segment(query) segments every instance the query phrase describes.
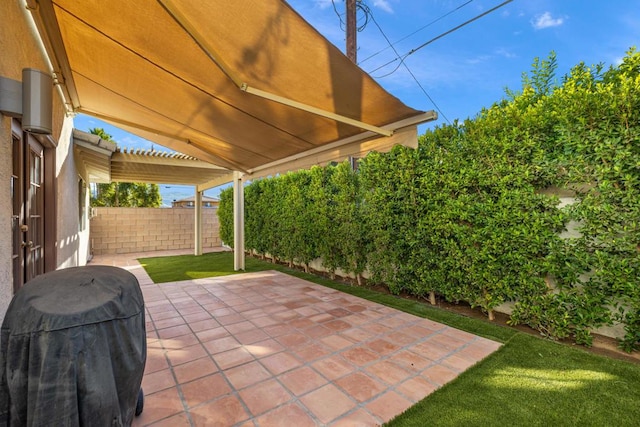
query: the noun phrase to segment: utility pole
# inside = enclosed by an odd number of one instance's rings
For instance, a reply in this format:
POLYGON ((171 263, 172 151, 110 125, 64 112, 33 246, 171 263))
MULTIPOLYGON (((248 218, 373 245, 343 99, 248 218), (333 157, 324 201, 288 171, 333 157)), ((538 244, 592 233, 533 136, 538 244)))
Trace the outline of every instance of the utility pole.
POLYGON ((356 4, 358 0, 346 0, 346 53, 348 58, 353 62, 357 64, 357 44, 356 9, 357 11, 356 4))

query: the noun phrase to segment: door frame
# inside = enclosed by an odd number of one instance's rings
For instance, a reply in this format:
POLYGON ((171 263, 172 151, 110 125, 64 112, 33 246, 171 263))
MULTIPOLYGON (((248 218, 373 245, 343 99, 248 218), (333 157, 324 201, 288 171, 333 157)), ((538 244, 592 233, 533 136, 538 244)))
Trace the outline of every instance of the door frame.
MULTIPOLYGON (((20 185, 19 191, 23 194, 22 206, 19 218, 20 225, 25 224, 25 207, 26 203, 24 199, 26 192, 24 186, 29 184, 30 177, 25 169, 26 165, 25 157, 28 153, 30 140, 39 143, 42 147, 43 188, 43 211, 44 215, 42 223, 43 235, 42 255, 44 259, 43 268, 44 273, 55 270, 57 266, 57 205, 56 200, 57 188, 56 165, 56 144, 52 137, 23 132, 19 119, 11 118, 12 151, 14 147, 13 142, 14 138, 18 140, 18 146, 21 151, 19 155, 21 164, 20 168, 21 175, 18 180, 20 185)), ((21 283, 14 281, 14 287, 26 283, 26 267, 27 257, 23 257, 22 264, 22 276, 21 283)), ((16 252, 13 241, 12 246, 12 266, 14 256, 16 252)), ((13 217, 13 199, 11 213, 13 217)), ((11 157, 13 161, 13 151, 11 157)))
POLYGON ((24 137, 24 146, 23 150, 24 165, 23 176, 25 177, 23 191, 24 224, 28 225, 24 234, 24 241, 30 243, 26 246, 25 269, 26 273, 24 278, 25 283, 44 273, 45 247, 44 234, 46 210, 44 203, 44 193, 47 186, 44 170, 44 146, 30 134, 26 133, 24 137), (38 173, 35 177, 34 172, 38 173))
POLYGON ((17 121, 13 119, 11 121, 11 159, 12 163, 11 176, 12 181, 11 186, 12 191, 11 210, 12 226, 11 224, 12 246, 11 252, 12 276, 12 291, 14 295, 25 282, 26 266, 26 251, 21 247, 17 248, 25 238, 24 232, 18 230, 25 223, 24 216, 24 180, 25 176, 24 169, 24 135, 17 121), (16 198, 20 199, 20 206, 16 206, 17 201, 16 198), (17 218, 17 223, 15 226, 13 221, 17 218), (13 182, 14 176, 17 180, 13 182))

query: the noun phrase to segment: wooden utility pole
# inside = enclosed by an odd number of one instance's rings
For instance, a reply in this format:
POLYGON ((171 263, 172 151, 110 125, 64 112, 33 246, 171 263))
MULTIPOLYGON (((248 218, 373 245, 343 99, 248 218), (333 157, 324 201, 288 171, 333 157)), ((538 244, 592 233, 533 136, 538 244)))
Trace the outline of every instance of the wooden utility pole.
POLYGON ((346 53, 348 58, 353 62, 357 64, 357 47, 356 6, 357 0, 346 0, 346 53))

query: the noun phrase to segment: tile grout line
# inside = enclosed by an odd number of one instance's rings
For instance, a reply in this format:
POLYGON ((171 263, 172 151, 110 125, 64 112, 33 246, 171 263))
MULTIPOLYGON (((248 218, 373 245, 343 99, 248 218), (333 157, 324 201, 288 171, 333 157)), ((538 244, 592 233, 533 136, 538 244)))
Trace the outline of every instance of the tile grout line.
MULTIPOLYGON (((350 399, 356 403, 356 406, 351 410, 346 412, 342 416, 355 412, 360 409, 364 410, 375 418, 378 418, 373 414, 371 414, 369 410, 365 407, 366 405, 387 392, 391 390, 406 398, 411 402, 415 403, 414 399, 411 398, 396 390, 396 385, 391 385, 386 381, 381 378, 379 378, 386 387, 385 391, 377 394, 371 398, 365 401, 361 402, 356 401, 346 390, 339 386, 340 385, 335 384, 339 389, 343 390, 350 399)), ((392 355, 397 352, 403 350, 411 351, 408 345, 403 345, 405 346, 400 346, 399 350, 396 351, 387 355, 381 355, 382 357, 364 365, 358 367, 357 371, 370 378, 369 372, 364 370, 365 368, 381 361, 390 360, 392 355)), ((339 353, 343 352, 346 349, 357 346, 363 343, 353 343, 350 339, 348 341, 352 342, 350 346, 335 350, 327 355, 323 356, 323 358, 333 357, 338 356, 342 357, 339 353)), ((428 365, 424 368, 418 371, 411 376, 407 378, 407 380, 421 375, 424 371, 437 364, 436 361, 432 361, 432 363, 428 365)), ((304 362, 302 367, 308 367, 331 383, 335 383, 332 381, 323 374, 319 372, 312 366, 311 367, 311 362, 304 362)), ((430 334, 421 338, 420 343, 424 343, 427 339, 440 334, 448 328, 446 327, 438 331, 434 331, 434 333, 430 334)), ((298 397, 294 395, 294 402, 300 402, 307 410, 309 412, 304 403, 300 401, 299 397, 303 397, 303 396, 311 393, 318 389, 314 389, 309 391, 298 397)), ((371 341, 375 339, 383 339, 385 336, 385 334, 379 333, 368 340, 363 342, 371 341)), ((412 326, 417 324, 425 319, 415 316, 418 318, 407 324, 412 326)), ((287 390, 291 391, 290 389, 280 382, 278 376, 272 377, 282 386, 287 390)), ((441 359, 444 359, 455 353, 459 348, 455 350, 442 357, 441 359)), ((387 314, 379 319, 378 321, 382 321, 386 318, 392 317, 392 314, 387 314)), ((297 331, 308 336, 303 329, 293 327, 297 330, 297 331)), ((269 379, 252 384, 251 386, 257 385, 264 382, 271 380, 269 379)), ((391 363, 406 371, 403 367, 398 365, 393 361, 391 359, 391 363)), ((339 334, 342 331, 332 331, 338 336, 343 336, 339 334)), ((438 388, 442 386, 430 381, 432 384, 438 388)), ((245 362, 237 366, 241 366, 245 364, 251 363, 254 361, 249 362, 245 362)), ((294 354, 292 356, 299 360, 300 360, 300 357, 294 354)), ((326 323, 332 320, 328 320, 324 322, 319 322, 318 324, 326 323)), ((238 391, 232 385, 232 389, 237 392, 238 391)), ((271 410, 276 409, 284 404, 279 406, 271 409, 271 410)), ((262 364, 259 359, 255 359, 260 363, 262 364)), ((229 307, 233 310, 233 306, 227 306, 229 307)), ((352 324, 350 330, 354 327, 352 324)), ((314 339, 312 336, 308 338, 314 339)), ((285 354, 285 351, 281 352, 285 354)), ((284 373, 289 371, 283 371, 284 373)), ((245 318, 246 320, 250 320, 245 318)))
MULTIPOLYGON (((204 286, 212 286, 219 282, 224 285, 224 280, 212 280, 204 283, 191 281, 193 286, 171 295, 171 291, 175 291, 179 282, 171 283, 172 289, 157 285, 164 299, 159 301, 161 306, 166 302, 181 319, 200 346, 204 349, 207 356, 214 364, 232 391, 233 395, 241 402, 246 413, 250 416, 248 421, 257 425, 256 418, 289 404, 295 404, 300 407, 315 421, 319 421, 315 414, 299 399, 330 384, 336 387, 357 405, 328 423, 335 423, 341 419, 362 409, 374 419, 379 420, 378 416, 367 410, 366 405, 391 391, 413 403, 417 402, 396 388, 415 377, 421 377, 438 388, 448 382, 438 385, 422 374, 427 370, 435 366, 442 366, 454 373, 456 377, 467 369, 461 370, 455 366, 446 363, 446 359, 477 343, 483 342, 487 339, 470 334, 471 339, 467 340, 457 337, 447 337, 462 343, 435 360, 421 355, 414 347, 424 344, 435 336, 446 336, 446 331, 456 329, 446 326, 427 335, 423 336, 410 335, 413 340, 409 345, 386 339, 401 326, 404 328, 418 325, 426 320, 441 325, 440 323, 399 311, 397 312, 413 317, 410 322, 405 321, 384 332, 370 331, 362 328, 367 322, 354 324, 347 320, 350 328, 342 329, 332 329, 328 335, 314 337, 309 334, 309 329, 318 326, 326 326, 327 323, 361 313, 350 311, 349 316, 335 316, 324 321, 312 321, 313 324, 305 327, 291 326, 292 330, 308 339, 305 345, 290 347, 281 343, 277 338, 287 334, 277 335, 267 333, 264 329, 269 326, 289 325, 294 319, 307 319, 323 312, 322 308, 318 314, 303 314, 293 308, 288 311, 295 311, 297 316, 292 319, 281 319, 274 316, 288 309, 279 310, 274 312, 263 312, 265 316, 246 317, 243 313, 265 307, 269 305, 257 305, 255 301, 248 300, 245 292, 240 292, 239 286, 234 283, 229 287, 223 286, 226 292, 231 294, 227 301, 238 299, 241 305, 252 303, 255 307, 251 310, 237 311, 238 304, 234 303, 227 304, 224 299, 218 298, 212 291, 204 286), (198 296, 191 294, 200 290, 218 299, 236 314, 241 316, 242 320, 226 324, 218 323, 230 337, 234 338, 237 343, 249 353, 251 360, 233 366, 223 370, 213 356, 228 350, 215 353, 211 353, 204 343, 217 340, 203 341, 192 327, 191 323, 185 319, 186 315, 195 313, 182 314, 184 307, 178 308, 175 300, 183 298, 191 302, 196 302, 197 306, 215 320, 215 316, 198 301, 198 296), (239 393, 241 390, 261 384, 271 380, 275 380, 278 385, 288 392, 290 399, 256 416, 252 416, 251 412, 239 393), (244 321, 250 322, 253 326, 252 330, 260 330, 264 332, 265 338, 278 343, 284 348, 260 359, 245 347, 255 343, 253 342, 244 343, 235 338, 238 333, 232 333, 228 327, 244 321), (345 389, 335 382, 341 378, 356 373, 360 373, 384 386, 384 390, 367 400, 360 402, 345 389), (307 368, 327 382, 321 386, 305 392, 298 396, 282 382, 282 375, 302 368, 307 368), (225 372, 229 369, 238 367, 255 362, 272 375, 268 378, 238 389, 233 385, 225 372), (362 348, 363 344, 371 343, 377 340, 384 340, 397 347, 394 351, 384 354, 374 350, 365 345, 364 349, 369 349, 379 357, 361 365, 344 358, 341 354, 350 349, 362 348), (318 362, 337 356, 354 368, 351 372, 331 380, 312 365, 318 362), (365 369, 381 362, 387 362, 411 375, 405 378, 401 383, 394 381, 390 382, 365 369), (274 375, 261 360, 275 354, 287 354, 294 358, 300 365, 274 375), (413 372, 395 361, 393 356, 406 351, 431 362, 413 372), (319 345, 330 352, 311 360, 305 359, 290 349, 298 347, 304 348, 314 344, 319 345), (337 336, 352 344, 344 347, 334 347, 321 340, 326 336, 337 336), (357 341, 342 332, 357 329, 373 335, 362 341, 357 341), (263 317, 276 321, 275 325, 259 326, 252 321, 263 317)), ((379 303, 369 301, 359 297, 342 293, 336 290, 324 288, 320 285, 308 282, 303 279, 288 276, 284 273, 272 271, 270 275, 280 278, 287 278, 286 282, 295 282, 296 291, 311 287, 314 294, 322 290, 327 299, 318 298, 319 302, 311 305, 313 307, 318 304, 333 304, 334 300, 343 299, 350 303, 364 303, 367 312, 375 312, 376 316, 369 316, 368 322, 378 324, 396 317, 396 313, 387 311, 393 309, 379 303)), ((152 314, 148 312, 157 340, 161 342, 165 359, 170 370, 185 412, 191 425, 194 424, 175 372, 174 367, 169 358, 167 348, 163 340, 178 338, 174 337, 164 339, 160 337, 160 333, 152 314)), ((138 279, 138 272, 147 287, 152 282, 141 265, 131 271, 138 279)), ((286 296, 285 292, 272 292, 268 298, 275 305, 284 305, 282 301, 286 296)), ((469 356, 461 356, 465 360, 473 362, 471 367, 495 351, 488 349, 481 352, 487 354, 480 358, 469 356)), ((278 291, 291 284, 278 281, 278 291)), ((193 408, 209 403, 223 397, 219 396, 214 399, 200 403, 193 408)), ((254 284, 249 289, 257 288, 262 285, 254 284)), ((336 307, 344 309, 340 304, 335 303, 336 307)), ((201 359, 197 358, 185 363, 201 359)), ((247 421, 243 421, 238 424, 243 424, 247 421)), ((202 332, 209 329, 197 331, 202 332)), ((306 294, 310 293, 301 291, 306 294)))
MULTIPOLYGON (((183 410, 191 427, 196 427, 189 410, 180 384, 175 373, 173 365, 168 355, 168 350, 165 345, 165 339, 161 338, 157 328, 155 330, 159 341, 163 349, 163 355, 174 382, 180 401, 183 407, 183 410)), ((182 315, 176 308, 174 304, 170 300, 162 288, 158 287, 158 288, 165 297, 165 299, 182 318, 182 315)), ((150 280, 153 285, 158 286, 151 279, 144 268, 136 259, 136 261, 143 273, 143 277, 145 276, 150 280)), ((171 414, 166 417, 152 422, 152 424, 167 419, 176 415, 177 414, 171 414)), ((155 321, 150 313, 150 319, 154 325, 155 329, 155 321)))

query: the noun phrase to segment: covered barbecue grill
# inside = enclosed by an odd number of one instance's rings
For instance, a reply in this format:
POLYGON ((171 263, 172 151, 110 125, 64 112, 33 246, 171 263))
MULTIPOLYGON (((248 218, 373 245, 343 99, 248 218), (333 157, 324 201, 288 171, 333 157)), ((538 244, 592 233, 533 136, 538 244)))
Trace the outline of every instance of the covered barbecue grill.
POLYGON ((87 266, 59 270, 36 277, 17 292, 9 307, 2 326, 0 340, 0 425, 126 426, 131 424, 141 392, 141 384, 146 358, 146 342, 144 304, 138 281, 130 272, 119 268, 106 266, 87 266))

